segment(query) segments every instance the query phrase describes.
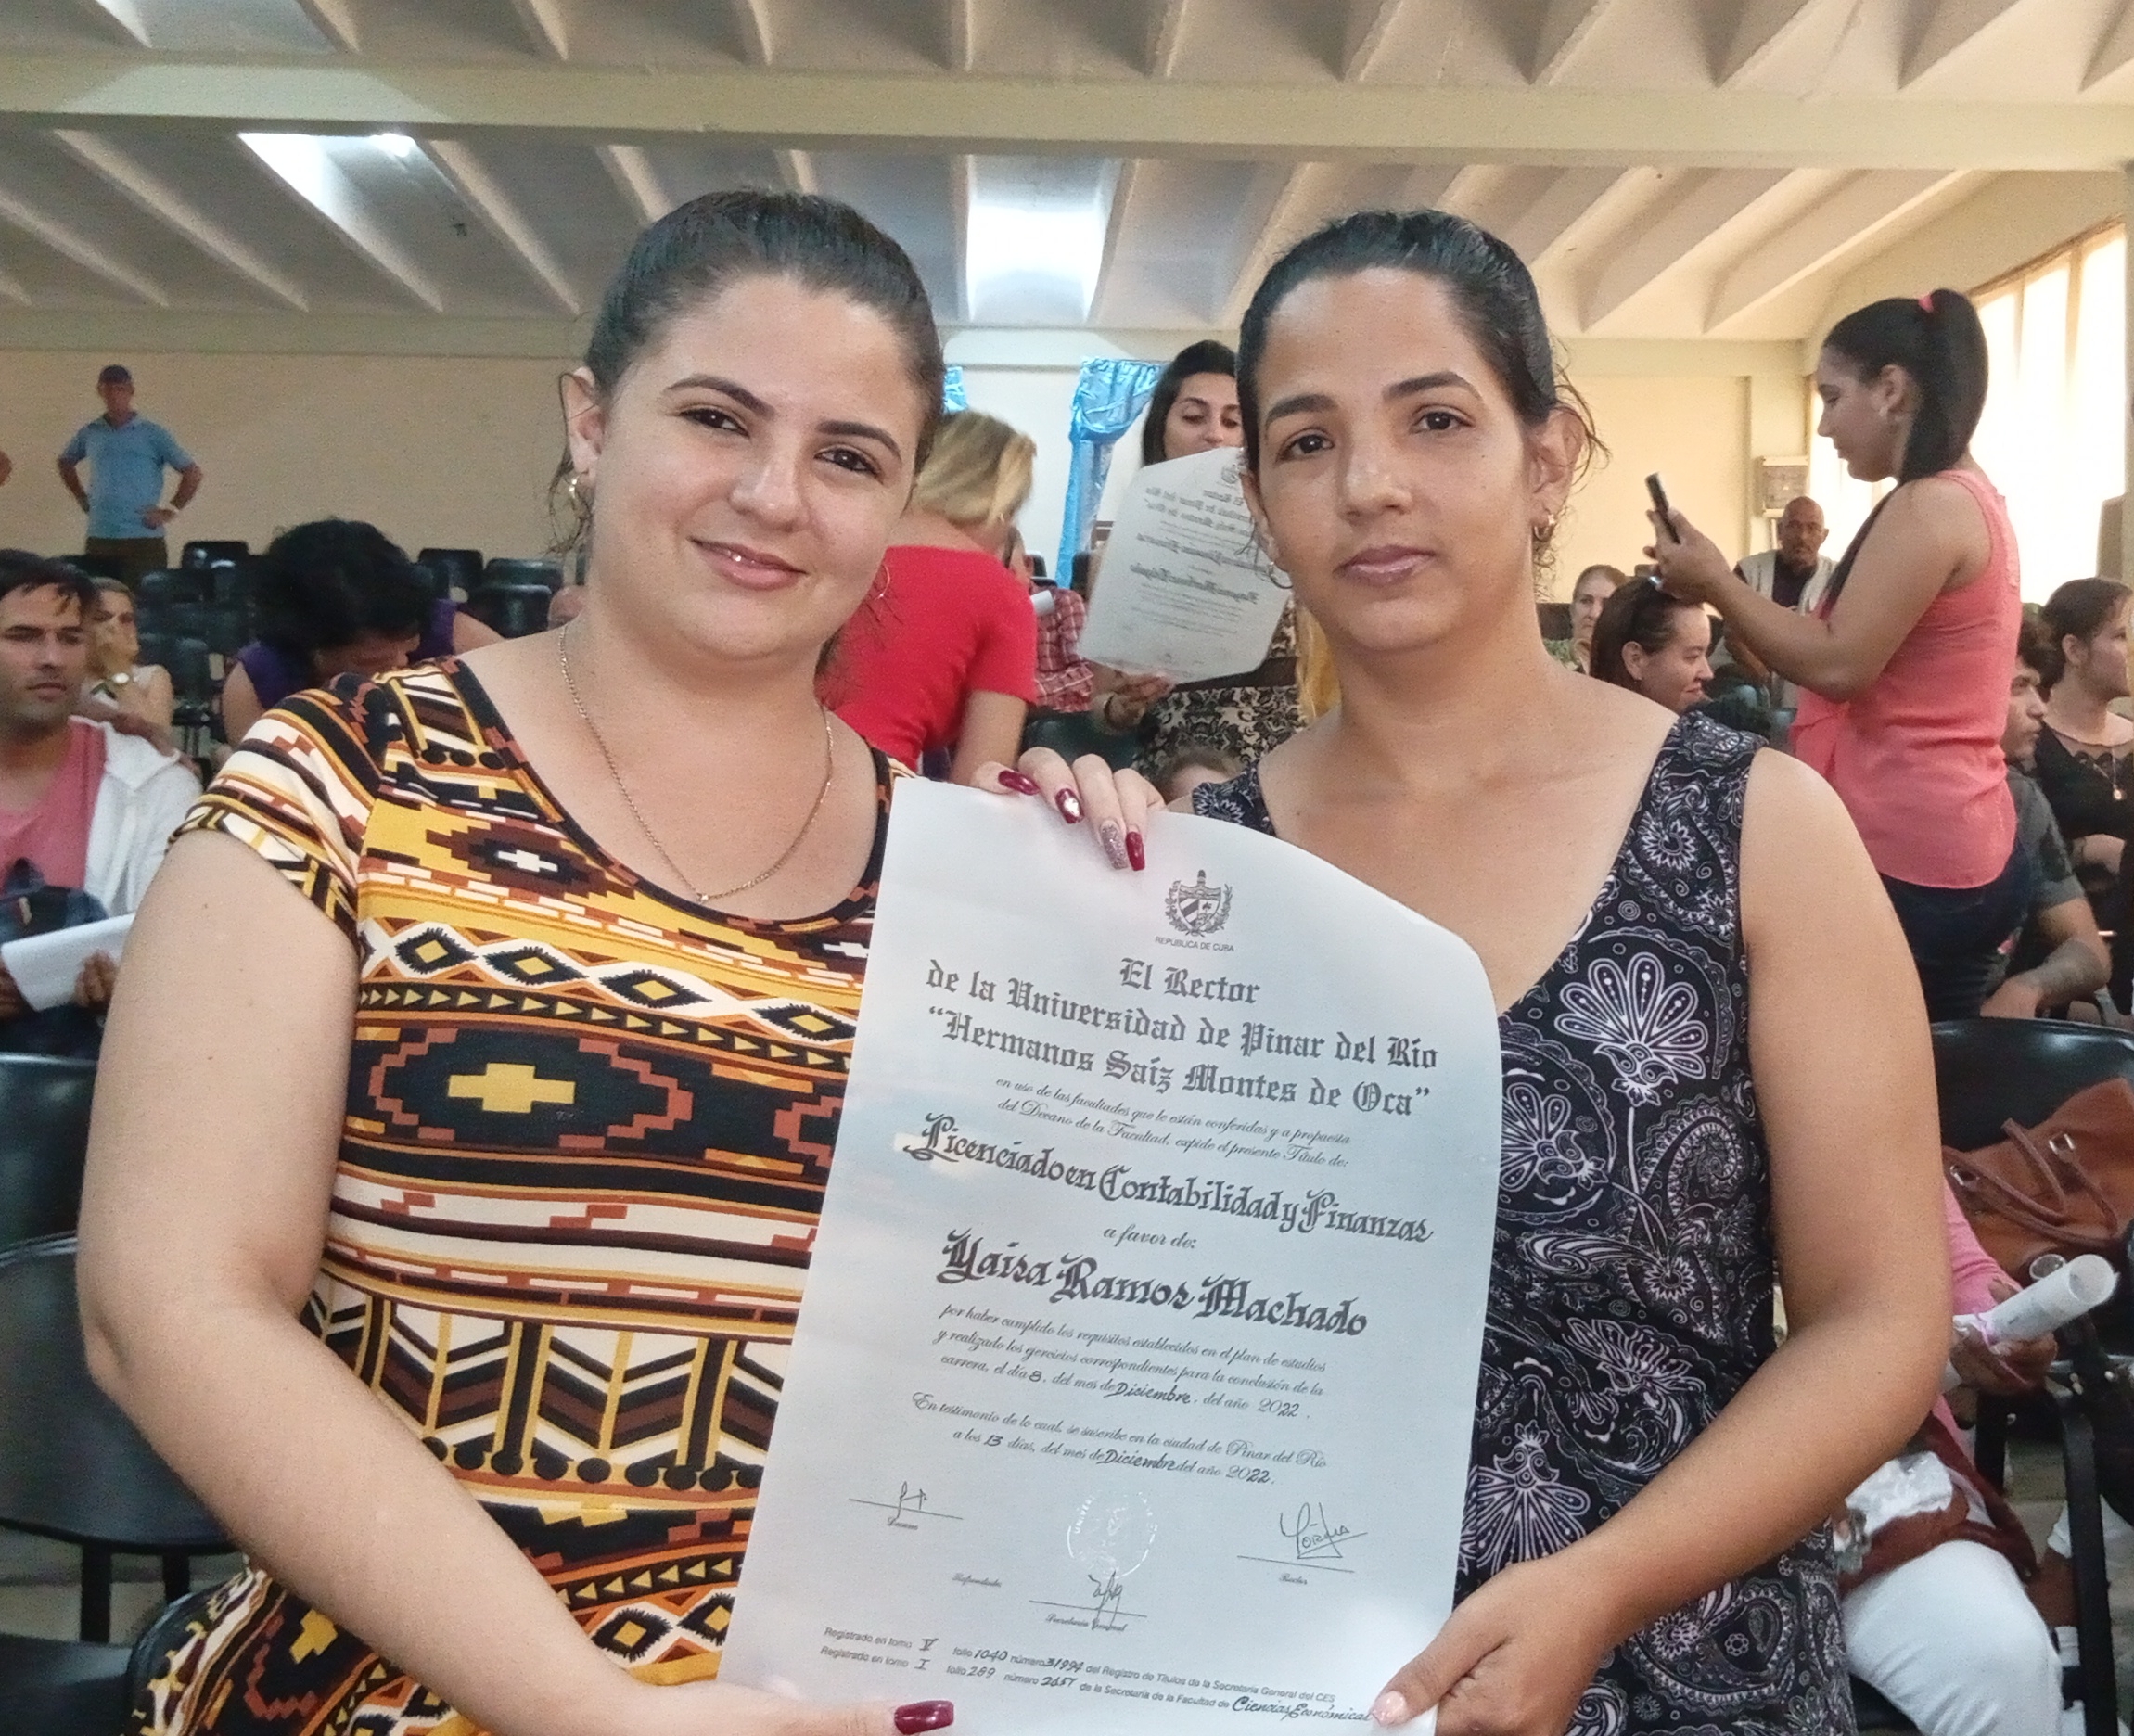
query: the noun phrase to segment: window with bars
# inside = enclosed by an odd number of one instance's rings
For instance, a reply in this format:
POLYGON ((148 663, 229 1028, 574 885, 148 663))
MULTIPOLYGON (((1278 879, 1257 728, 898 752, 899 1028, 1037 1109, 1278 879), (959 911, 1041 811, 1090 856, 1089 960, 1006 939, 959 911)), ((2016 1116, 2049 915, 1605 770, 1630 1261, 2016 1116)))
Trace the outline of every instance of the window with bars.
MULTIPOLYGON (((2064 581, 2095 573, 2100 507, 2124 491, 2128 413, 2125 365, 2126 233, 2115 223, 2081 236, 2051 253, 1972 292, 1985 331, 1989 355, 1989 390, 1972 453, 2007 500, 2017 535, 2025 599, 2040 601, 2064 581)), ((1828 440, 1811 441, 1809 491, 1824 507, 1832 528, 1826 553, 1841 552, 1886 487, 1850 478, 1828 440)), ((1808 394, 1810 426, 1821 410, 1810 384, 1808 394)))

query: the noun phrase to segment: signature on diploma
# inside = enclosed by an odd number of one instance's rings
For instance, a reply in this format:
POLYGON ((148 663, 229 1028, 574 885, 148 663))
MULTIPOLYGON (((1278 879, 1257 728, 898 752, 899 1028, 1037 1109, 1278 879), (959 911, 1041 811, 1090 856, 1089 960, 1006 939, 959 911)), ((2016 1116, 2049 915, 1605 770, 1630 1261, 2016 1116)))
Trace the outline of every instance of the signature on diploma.
MULTIPOLYGON (((1288 1546, 1287 1552, 1277 1555, 1243 1554, 1238 1558, 1286 1567, 1303 1567, 1340 1573, 1355 1571, 1345 1564, 1345 1546, 1360 1540, 1366 1535, 1329 1520, 1324 1504, 1309 1502, 1277 1515, 1278 1531, 1288 1546)), ((1297 1583, 1294 1576, 1285 1574, 1284 1578, 1297 1583)))
POLYGON ((901 1482, 894 1500, 878 1500, 863 1498, 848 1498, 852 1503, 875 1508, 888 1513, 888 1527, 913 1530, 920 1529, 919 1520, 940 1519, 961 1522, 962 1516, 941 1511, 929 1504, 929 1497, 926 1489, 914 1487, 907 1482, 901 1482))
POLYGON ((1101 1574, 1093 1573, 1086 1575, 1092 1590, 1090 1598, 1077 1603, 1031 1599, 1033 1605, 1062 1614, 1047 1614, 1046 1622, 1089 1628, 1093 1632, 1125 1632, 1130 1622, 1145 1618, 1143 1613, 1123 1609, 1124 1576, 1115 1570, 1101 1574))

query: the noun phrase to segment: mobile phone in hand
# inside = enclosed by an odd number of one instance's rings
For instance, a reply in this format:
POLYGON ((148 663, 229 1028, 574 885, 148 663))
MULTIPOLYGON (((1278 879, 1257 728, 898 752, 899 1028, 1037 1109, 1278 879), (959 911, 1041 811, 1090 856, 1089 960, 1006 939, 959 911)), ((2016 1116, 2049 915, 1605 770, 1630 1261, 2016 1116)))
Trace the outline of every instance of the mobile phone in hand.
POLYGON ((1680 539, 1672 522, 1671 509, 1660 478, 1657 473, 1645 477, 1645 485, 1654 506, 1659 517, 1663 532, 1668 540, 1680 542, 1680 539))

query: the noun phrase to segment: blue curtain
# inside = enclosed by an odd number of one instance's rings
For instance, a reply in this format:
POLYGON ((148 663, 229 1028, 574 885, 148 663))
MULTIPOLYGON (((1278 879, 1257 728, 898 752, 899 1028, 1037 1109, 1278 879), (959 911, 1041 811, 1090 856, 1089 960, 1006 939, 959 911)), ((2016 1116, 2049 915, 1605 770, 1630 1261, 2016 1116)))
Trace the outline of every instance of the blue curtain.
POLYGON ((1121 358, 1086 359, 1081 364, 1070 414, 1069 431, 1071 456, 1055 583, 1069 583, 1073 556, 1087 548, 1110 466, 1113 448, 1145 406, 1166 364, 1121 358))
POLYGON ((943 386, 943 409, 946 414, 965 411, 968 406, 962 368, 959 364, 946 364, 943 386))

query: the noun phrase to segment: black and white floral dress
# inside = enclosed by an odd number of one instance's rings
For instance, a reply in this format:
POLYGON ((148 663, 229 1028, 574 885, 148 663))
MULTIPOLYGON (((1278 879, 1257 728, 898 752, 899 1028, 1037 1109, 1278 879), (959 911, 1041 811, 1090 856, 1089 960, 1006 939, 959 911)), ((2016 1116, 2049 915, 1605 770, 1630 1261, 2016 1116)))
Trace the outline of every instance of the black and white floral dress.
MULTIPOLYGON (((1498 1217, 1463 1542, 1460 1596, 1509 1564, 1559 1551, 1614 1515, 1708 1425, 1772 1351, 1773 1260, 1767 1151, 1750 1071, 1739 859, 1746 780, 1760 742, 1689 714, 1666 737, 1610 875, 1579 930, 1537 984, 1500 1017, 1504 1098, 1498 1217)), ((1611 1653, 1578 1709, 1573 1736, 1815 1736, 1854 1730, 1836 1587, 1821 1535, 1656 1622, 1611 1653)), ((1256 770, 1195 792, 1195 811, 1272 833, 1256 770)))

